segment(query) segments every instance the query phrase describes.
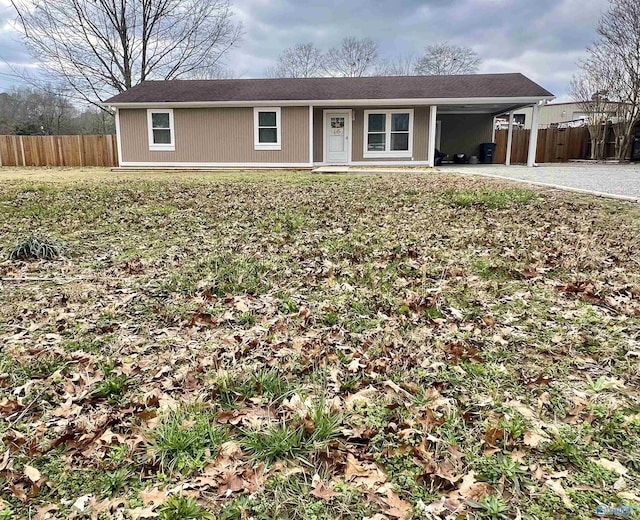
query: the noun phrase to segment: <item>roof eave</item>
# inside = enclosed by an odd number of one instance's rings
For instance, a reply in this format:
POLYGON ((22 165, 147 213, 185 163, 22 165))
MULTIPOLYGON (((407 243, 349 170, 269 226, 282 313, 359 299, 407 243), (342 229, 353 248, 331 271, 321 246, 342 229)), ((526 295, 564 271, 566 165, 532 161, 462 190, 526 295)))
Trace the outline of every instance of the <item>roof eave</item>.
POLYGON ((175 108, 239 107, 272 106, 307 106, 311 105, 324 106, 372 106, 379 105, 392 106, 415 105, 448 105, 497 104, 518 104, 527 105, 555 99, 554 95, 540 95, 538 96, 501 97, 445 98, 409 98, 369 99, 342 99, 320 100, 274 100, 220 101, 179 102, 104 102, 101 106, 117 108, 152 108, 156 107, 175 108))

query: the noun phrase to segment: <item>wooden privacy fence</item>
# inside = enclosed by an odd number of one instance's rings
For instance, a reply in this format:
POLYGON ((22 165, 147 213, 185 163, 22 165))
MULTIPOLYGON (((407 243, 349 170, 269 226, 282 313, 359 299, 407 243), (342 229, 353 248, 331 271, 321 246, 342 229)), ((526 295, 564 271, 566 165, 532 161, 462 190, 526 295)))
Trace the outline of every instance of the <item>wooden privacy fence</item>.
MULTIPOLYGON (((106 167, 119 166, 116 135, 75 135, 53 136, 26 136, 0 135, 0 166, 101 166, 106 167)), ((537 163, 554 162, 564 162, 574 159, 587 159, 589 152, 589 133, 587 127, 562 129, 552 128, 539 130, 536 157, 537 163)), ((530 130, 513 130, 511 164, 527 163, 528 146, 530 130)), ((505 163, 506 156, 507 130, 497 130, 495 134, 496 150, 494 163, 505 163)))
MULTIPOLYGON (((589 155, 589 130, 585 127, 560 129, 556 128, 541 129, 538 132, 538 139, 536 153, 536 163, 566 162, 572 159, 587 159, 589 155)), ((514 130, 512 139, 511 158, 511 164, 526 163, 527 160, 530 130, 514 130)), ((506 159, 507 130, 497 130, 495 134, 496 150, 494 163, 504 163, 506 159)))
POLYGON ((115 135, 72 135, 50 136, 28 136, 0 135, 0 166, 102 166, 107 167, 118 166, 117 140, 115 135))

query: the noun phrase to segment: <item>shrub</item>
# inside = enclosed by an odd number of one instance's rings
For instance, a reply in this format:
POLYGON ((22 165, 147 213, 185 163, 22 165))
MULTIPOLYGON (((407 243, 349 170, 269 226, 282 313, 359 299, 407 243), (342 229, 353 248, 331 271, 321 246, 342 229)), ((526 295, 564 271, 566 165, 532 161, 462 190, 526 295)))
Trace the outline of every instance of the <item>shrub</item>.
POLYGON ((7 251, 9 260, 39 260, 37 259, 52 260, 58 258, 64 253, 64 246, 51 242, 45 241, 33 236, 22 239, 7 251))

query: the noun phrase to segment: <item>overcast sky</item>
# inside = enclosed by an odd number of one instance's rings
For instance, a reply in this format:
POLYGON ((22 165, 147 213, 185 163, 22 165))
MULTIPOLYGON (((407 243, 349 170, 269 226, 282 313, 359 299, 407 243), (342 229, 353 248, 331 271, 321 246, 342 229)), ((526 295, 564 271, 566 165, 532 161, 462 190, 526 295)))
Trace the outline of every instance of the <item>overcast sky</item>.
MULTIPOLYGON (((594 39, 594 28, 602 11, 606 8, 607 0, 331 0, 317 1, 289 0, 234 0, 236 20, 243 22, 245 33, 244 40, 229 57, 228 66, 244 77, 261 77, 282 50, 298 42, 312 41, 325 50, 346 36, 369 37, 378 42, 381 55, 386 58, 420 51, 425 45, 445 41, 472 47, 483 59, 480 72, 522 72, 558 96, 559 100, 566 100, 567 85, 576 68, 576 63, 584 54, 585 48, 594 39)), ((17 83, 4 63, 8 61, 19 68, 33 64, 10 24, 16 19, 8 0, 0 0, 0 91, 17 83)))

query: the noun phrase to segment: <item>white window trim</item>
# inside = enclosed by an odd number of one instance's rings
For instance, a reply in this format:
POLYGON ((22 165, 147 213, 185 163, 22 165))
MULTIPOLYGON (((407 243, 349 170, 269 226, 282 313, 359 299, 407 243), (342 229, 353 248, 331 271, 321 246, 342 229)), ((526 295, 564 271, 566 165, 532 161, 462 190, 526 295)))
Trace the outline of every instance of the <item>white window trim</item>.
POLYGON ((281 107, 254 107, 254 150, 281 150, 281 107), (275 112, 276 116, 277 143, 259 143, 259 112, 275 112))
POLYGON ((175 133, 174 122, 173 109, 148 109, 147 114, 149 151, 175 151, 175 133), (167 113, 169 116, 169 127, 171 139, 171 143, 158 144, 154 143, 152 121, 152 113, 167 113))
POLYGON ((364 110, 364 117, 363 158, 390 157, 412 157, 413 133, 413 129, 414 109, 395 109, 393 110, 364 110), (385 114, 386 118, 385 123, 385 148, 390 147, 391 141, 391 126, 392 114, 409 113, 408 150, 398 151, 384 150, 386 151, 371 151, 367 149, 368 141, 368 132, 369 114, 385 114))

